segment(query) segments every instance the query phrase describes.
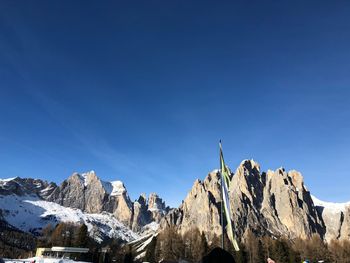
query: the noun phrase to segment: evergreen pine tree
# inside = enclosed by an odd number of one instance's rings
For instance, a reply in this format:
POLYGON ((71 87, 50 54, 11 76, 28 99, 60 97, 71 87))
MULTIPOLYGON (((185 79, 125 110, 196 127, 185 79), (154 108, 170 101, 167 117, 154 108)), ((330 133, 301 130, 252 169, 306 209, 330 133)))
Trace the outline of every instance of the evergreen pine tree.
POLYGON ((78 229, 76 234, 75 235, 74 245, 78 247, 87 247, 89 238, 88 235, 88 229, 86 225, 85 224, 81 224, 78 229))

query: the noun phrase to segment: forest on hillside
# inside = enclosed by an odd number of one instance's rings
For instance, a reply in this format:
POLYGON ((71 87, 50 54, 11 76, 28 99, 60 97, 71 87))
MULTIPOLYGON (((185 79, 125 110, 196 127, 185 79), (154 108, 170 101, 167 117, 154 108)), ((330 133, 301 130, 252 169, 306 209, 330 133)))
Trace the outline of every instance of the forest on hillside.
MULTIPOLYGON (((84 260, 96 262, 134 262, 135 252, 132 246, 120 243, 116 240, 109 240, 100 245, 89 237, 86 225, 79 225, 67 223, 61 223, 55 226, 49 225, 43 229, 41 236, 37 237, 8 227, 3 222, 0 226, 0 256, 10 258, 23 258, 35 255, 35 247, 67 246, 84 247, 89 247, 91 253, 84 260), (102 256, 101 249, 109 252, 102 256)), ((323 259, 325 262, 346 263, 350 263, 350 241, 346 240, 341 241, 334 240, 327 244, 319 236, 315 235, 306 240, 300 239, 289 240, 282 238, 273 238, 266 236, 258 237, 251 232, 248 232, 244 241, 240 243, 241 252, 235 252, 229 242, 227 237, 225 237, 225 250, 230 252, 238 263, 258 263, 265 262, 268 257, 272 258, 279 263, 295 263, 307 259, 311 262, 316 262, 323 259)), ((197 228, 187 232, 182 236, 172 227, 168 227, 159 233, 156 237, 147 247, 145 256, 142 261, 153 262, 159 262, 163 260, 174 261, 184 260, 188 262, 197 262, 214 248, 221 245, 221 237, 215 237, 209 242, 203 234, 197 228)))

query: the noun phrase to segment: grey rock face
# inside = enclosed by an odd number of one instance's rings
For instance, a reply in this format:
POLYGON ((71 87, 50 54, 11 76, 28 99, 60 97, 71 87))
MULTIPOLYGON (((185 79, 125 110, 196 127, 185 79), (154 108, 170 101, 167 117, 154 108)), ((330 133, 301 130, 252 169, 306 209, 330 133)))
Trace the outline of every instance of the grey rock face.
POLYGON ((246 160, 241 163, 232 177, 230 187, 230 201, 233 225, 237 236, 243 237, 246 233, 248 229, 260 234, 268 234, 270 233, 266 219, 261 212, 264 195, 265 179, 265 175, 260 173, 260 166, 252 160, 246 160))
POLYGON ((89 213, 99 213, 106 211, 114 214, 118 220, 128 226, 130 226, 132 218, 132 204, 123 185, 118 185, 119 188, 115 189, 111 183, 101 181, 93 171, 82 174, 75 173, 61 184, 47 199, 51 201, 67 207, 77 208, 89 213))
POLYGON ((324 222, 325 228, 325 241, 329 241, 333 239, 340 239, 340 240, 344 239, 349 240, 350 238, 350 203, 333 203, 321 201, 314 197, 313 196, 313 200, 316 206, 317 211, 322 218, 324 222))
POLYGON ((148 202, 148 209, 151 210, 165 210, 166 208, 165 203, 156 193, 152 193, 149 195, 148 202))
POLYGON ((80 209, 85 211, 85 193, 84 195, 85 189, 84 180, 80 174, 75 173, 66 180, 58 187, 47 197, 47 201, 55 202, 63 206, 80 209))
POLYGON ((324 207, 317 207, 317 211, 318 210, 320 215, 321 215, 325 225, 325 232, 326 230, 325 237, 325 238, 328 242, 332 239, 338 239, 341 237, 341 233, 342 223, 344 219, 344 212, 342 211, 333 211, 335 212, 329 211, 325 211, 324 207))
POLYGON ((139 231, 141 230, 141 226, 143 226, 151 222, 151 215, 150 211, 148 211, 146 196, 145 195, 141 195, 138 199, 138 200, 133 203, 133 209, 134 213, 132 223, 132 229, 135 231, 139 231))
MULTIPOLYGON (((284 236, 290 238, 300 237, 304 238, 309 237, 315 233, 323 237, 324 235, 324 225, 315 208, 310 194, 305 187, 303 181, 301 174, 295 171, 285 172, 284 169, 278 169, 274 172, 261 173, 259 165, 252 160, 246 160, 241 163, 234 174, 231 175, 230 192, 231 212, 234 228, 237 236, 244 238, 248 229, 259 235, 267 234, 273 236, 284 236)), ((183 233, 189 230, 193 227, 198 227, 200 231, 205 233, 209 239, 214 235, 221 235, 220 216, 220 179, 215 170, 207 176, 203 182, 196 180, 190 192, 179 209, 171 211, 162 221, 162 225, 175 225, 183 233)))
POLYGON ((219 198, 220 194, 218 181, 220 180, 215 172, 210 174, 209 174, 203 182, 196 180, 193 186, 191 192, 187 196, 180 208, 182 211, 183 217, 180 228, 183 233, 194 227, 198 227, 201 232, 207 233, 208 237, 211 238, 215 235, 219 235, 221 230, 220 225, 220 209, 219 198))
POLYGON ((89 213, 100 213, 104 211, 111 213, 121 222, 135 231, 139 231, 144 226, 152 222, 159 222, 168 210, 161 198, 152 193, 147 201, 145 196, 141 196, 137 201, 132 202, 129 197, 125 187, 122 182, 118 181, 112 182, 104 182, 98 178, 94 171, 86 173, 82 174, 75 173, 54 190, 47 198, 48 201, 51 201, 67 207, 77 208, 89 213))
POLYGON ((91 171, 86 173, 74 173, 59 186, 53 183, 49 183, 41 180, 28 178, 16 178, 0 180, 0 195, 32 195, 37 196, 47 201, 54 202, 66 207, 76 208, 88 213, 98 213, 107 212, 111 213, 121 222, 136 232, 141 231, 143 227, 153 222, 158 223, 169 210, 164 201, 155 193, 150 194, 148 200, 143 194, 137 201, 132 202, 123 183, 119 181, 109 182, 105 182, 99 179, 95 172, 91 171))
POLYGON ((274 172, 268 171, 266 175, 266 186, 264 190, 264 201, 261 209, 264 216, 268 221, 270 228, 274 232, 280 233, 290 238, 300 237, 305 238, 309 237, 314 233, 319 234, 322 238, 325 234, 323 221, 318 215, 309 192, 304 185, 302 175, 296 171, 291 171, 287 173, 284 169, 280 168, 274 172))
POLYGON ((96 175, 93 171, 84 175, 85 182, 85 189, 84 193, 85 197, 85 211, 89 213, 99 213, 103 210, 103 206, 105 202, 108 198, 108 193, 106 189, 104 187, 101 181, 96 175))
POLYGON ((45 181, 39 179, 25 178, 21 178, 17 177, 15 178, 4 180, 0 180, 0 195, 6 195, 15 194, 20 196, 25 195, 33 195, 42 196, 44 197, 51 194, 57 187, 56 184, 45 181))
POLYGON ((151 193, 149 196, 148 201, 148 210, 151 214, 151 221, 155 221, 155 222, 159 223, 160 221, 169 210, 169 207, 166 206, 164 201, 155 193, 151 193))
MULTIPOLYGON (((210 172, 203 181, 195 180, 191 190, 178 208, 170 210, 156 193, 150 194, 148 198, 143 194, 134 202, 132 202, 123 183, 119 181, 111 182, 105 182, 99 179, 94 171, 90 172, 81 174, 75 173, 60 185, 36 179, 25 179, 17 178, 0 180, 0 195, 31 195, 38 196, 45 200, 54 202, 67 207, 77 208, 88 213, 98 213, 107 212, 111 213, 121 222, 134 231, 141 232, 148 227, 153 230, 155 223, 159 223, 161 228, 170 225, 176 226, 182 234, 196 227, 210 239, 221 234, 220 217, 221 202, 220 179, 217 171, 210 172)), ((334 204, 323 202, 311 197, 310 193, 305 186, 302 175, 294 170, 287 172, 282 168, 273 171, 261 172, 259 164, 252 160, 244 160, 231 176, 229 192, 230 196, 231 213, 235 234, 242 239, 250 229, 257 235, 283 236, 292 239, 297 237, 306 238, 314 234, 318 234, 327 241, 334 239, 350 239, 350 203, 344 204, 334 204)))
POLYGON ((115 215, 117 219, 123 223, 128 226, 132 226, 133 210, 133 205, 128 196, 126 195, 122 195, 120 196, 112 196, 109 201, 110 203, 114 203, 113 207, 114 207, 113 211, 109 211, 111 212, 115 215))
POLYGON ((341 223, 340 236, 339 238, 342 239, 346 240, 350 240, 350 205, 349 205, 345 207, 344 217, 340 219, 342 219, 341 223))

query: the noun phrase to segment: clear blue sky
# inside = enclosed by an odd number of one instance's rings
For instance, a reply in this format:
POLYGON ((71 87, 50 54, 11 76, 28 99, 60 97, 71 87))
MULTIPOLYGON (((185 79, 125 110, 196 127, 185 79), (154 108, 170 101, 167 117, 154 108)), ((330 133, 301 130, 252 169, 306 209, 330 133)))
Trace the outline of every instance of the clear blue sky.
POLYGON ((196 178, 204 178, 207 173, 218 166, 218 140, 222 138, 226 162, 235 169, 243 159, 252 158, 260 163, 263 170, 279 168, 294 169, 302 172, 309 190, 320 199, 331 201, 349 201, 350 165, 350 1, 228 1, 107 1, 103 3, 94 1, 8 1, 0 3, 0 178, 17 176, 41 178, 59 183, 76 171, 95 170, 103 180, 123 180, 132 198, 136 199, 141 192, 158 192, 170 205, 177 206, 186 195, 196 178))

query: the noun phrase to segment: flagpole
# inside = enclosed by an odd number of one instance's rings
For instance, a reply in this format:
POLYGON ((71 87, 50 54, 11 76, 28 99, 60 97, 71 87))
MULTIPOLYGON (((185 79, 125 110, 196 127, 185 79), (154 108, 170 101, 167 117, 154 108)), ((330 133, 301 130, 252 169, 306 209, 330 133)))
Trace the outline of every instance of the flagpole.
MULTIPOLYGON (((223 206, 223 195, 221 192, 221 199, 222 197, 221 204, 221 217, 222 233, 222 237, 221 244, 223 250, 224 248, 224 221, 223 206)), ((222 193, 222 190, 221 191, 222 193)))
POLYGON ((221 139, 219 143, 220 149, 220 170, 219 170, 221 186, 221 214, 222 236, 222 247, 224 250, 224 238, 225 234, 224 219, 224 213, 226 217, 226 227, 228 237, 236 251, 239 251, 239 247, 234 234, 230 213, 231 213, 229 194, 230 182, 232 178, 231 177, 232 173, 231 172, 225 164, 222 150, 221 139))
MULTIPOLYGON (((224 222, 223 205, 223 185, 222 187, 223 182, 223 178, 221 172, 222 169, 221 164, 221 160, 220 163, 220 168, 219 172, 221 185, 221 221, 222 231, 221 246, 223 250, 224 248, 224 222)), ((219 142, 220 154, 221 157, 221 139, 219 142)))

